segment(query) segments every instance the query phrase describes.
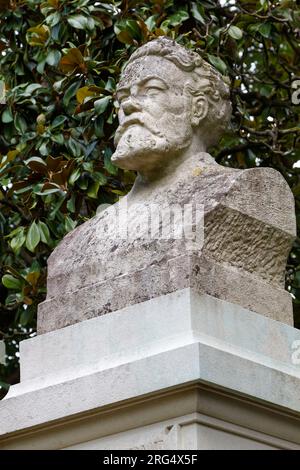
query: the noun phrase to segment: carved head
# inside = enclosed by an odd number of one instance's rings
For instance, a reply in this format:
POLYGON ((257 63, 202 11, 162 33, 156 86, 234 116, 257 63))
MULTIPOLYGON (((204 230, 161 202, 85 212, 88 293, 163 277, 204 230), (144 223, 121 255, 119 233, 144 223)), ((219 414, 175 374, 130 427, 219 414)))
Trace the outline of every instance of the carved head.
POLYGON ((229 99, 229 88, 220 74, 197 54, 179 45, 174 41, 165 37, 161 37, 142 46, 134 52, 122 73, 117 92, 117 98, 119 105, 119 125, 115 138, 116 150, 112 158, 115 164, 122 168, 140 170, 162 166, 178 155, 187 154, 190 149, 194 152, 203 151, 209 146, 216 143, 227 126, 230 118, 231 106, 229 99))

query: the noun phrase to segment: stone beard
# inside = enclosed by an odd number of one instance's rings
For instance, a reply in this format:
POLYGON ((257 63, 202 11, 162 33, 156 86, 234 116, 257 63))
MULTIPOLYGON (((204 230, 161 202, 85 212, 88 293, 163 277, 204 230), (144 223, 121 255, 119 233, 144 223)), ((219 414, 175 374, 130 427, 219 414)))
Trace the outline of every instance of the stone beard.
POLYGON ((194 130, 191 123, 191 106, 192 96, 184 89, 188 79, 185 72, 180 70, 175 64, 164 58, 152 56, 145 56, 135 60, 127 66, 119 84, 117 96, 120 107, 118 116, 120 125, 117 130, 115 140, 117 147, 112 159, 117 166, 126 169, 142 170, 144 165, 162 166, 167 163, 168 158, 172 158, 191 145, 194 130))

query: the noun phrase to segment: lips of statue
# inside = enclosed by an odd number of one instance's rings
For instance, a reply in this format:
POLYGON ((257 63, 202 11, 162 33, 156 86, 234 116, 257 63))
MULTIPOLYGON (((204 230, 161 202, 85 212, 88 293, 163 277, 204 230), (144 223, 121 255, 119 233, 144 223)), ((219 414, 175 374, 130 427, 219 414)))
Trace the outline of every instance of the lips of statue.
POLYGON ((125 169, 142 170, 143 168, 159 166, 171 155, 187 147, 191 143, 192 134, 191 119, 187 110, 190 109, 190 98, 183 93, 186 77, 174 64, 163 58, 147 56, 136 60, 126 68, 124 75, 121 80, 118 91, 118 99, 120 106, 118 117, 120 124, 115 137, 116 150, 112 158, 113 162, 118 166, 125 169))

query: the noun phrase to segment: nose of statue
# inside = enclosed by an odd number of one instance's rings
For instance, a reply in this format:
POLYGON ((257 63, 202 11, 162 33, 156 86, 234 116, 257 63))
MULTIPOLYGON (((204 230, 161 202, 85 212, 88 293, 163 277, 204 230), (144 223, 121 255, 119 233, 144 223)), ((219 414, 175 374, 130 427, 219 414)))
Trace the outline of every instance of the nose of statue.
POLYGON ((122 108, 125 115, 127 116, 133 113, 141 110, 141 108, 139 104, 134 100, 131 97, 125 100, 122 104, 122 108))

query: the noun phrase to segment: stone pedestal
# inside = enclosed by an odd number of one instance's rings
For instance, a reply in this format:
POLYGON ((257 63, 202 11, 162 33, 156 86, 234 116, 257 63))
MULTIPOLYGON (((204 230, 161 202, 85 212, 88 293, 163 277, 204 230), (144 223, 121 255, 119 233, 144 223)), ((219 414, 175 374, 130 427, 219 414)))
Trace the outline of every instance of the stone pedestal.
POLYGON ((300 449, 300 365, 294 364, 297 353, 295 346, 300 339, 300 331, 232 303, 187 288, 102 316, 91 319, 21 342, 21 383, 12 387, 6 397, 0 404, 0 449, 280 449, 300 449))

